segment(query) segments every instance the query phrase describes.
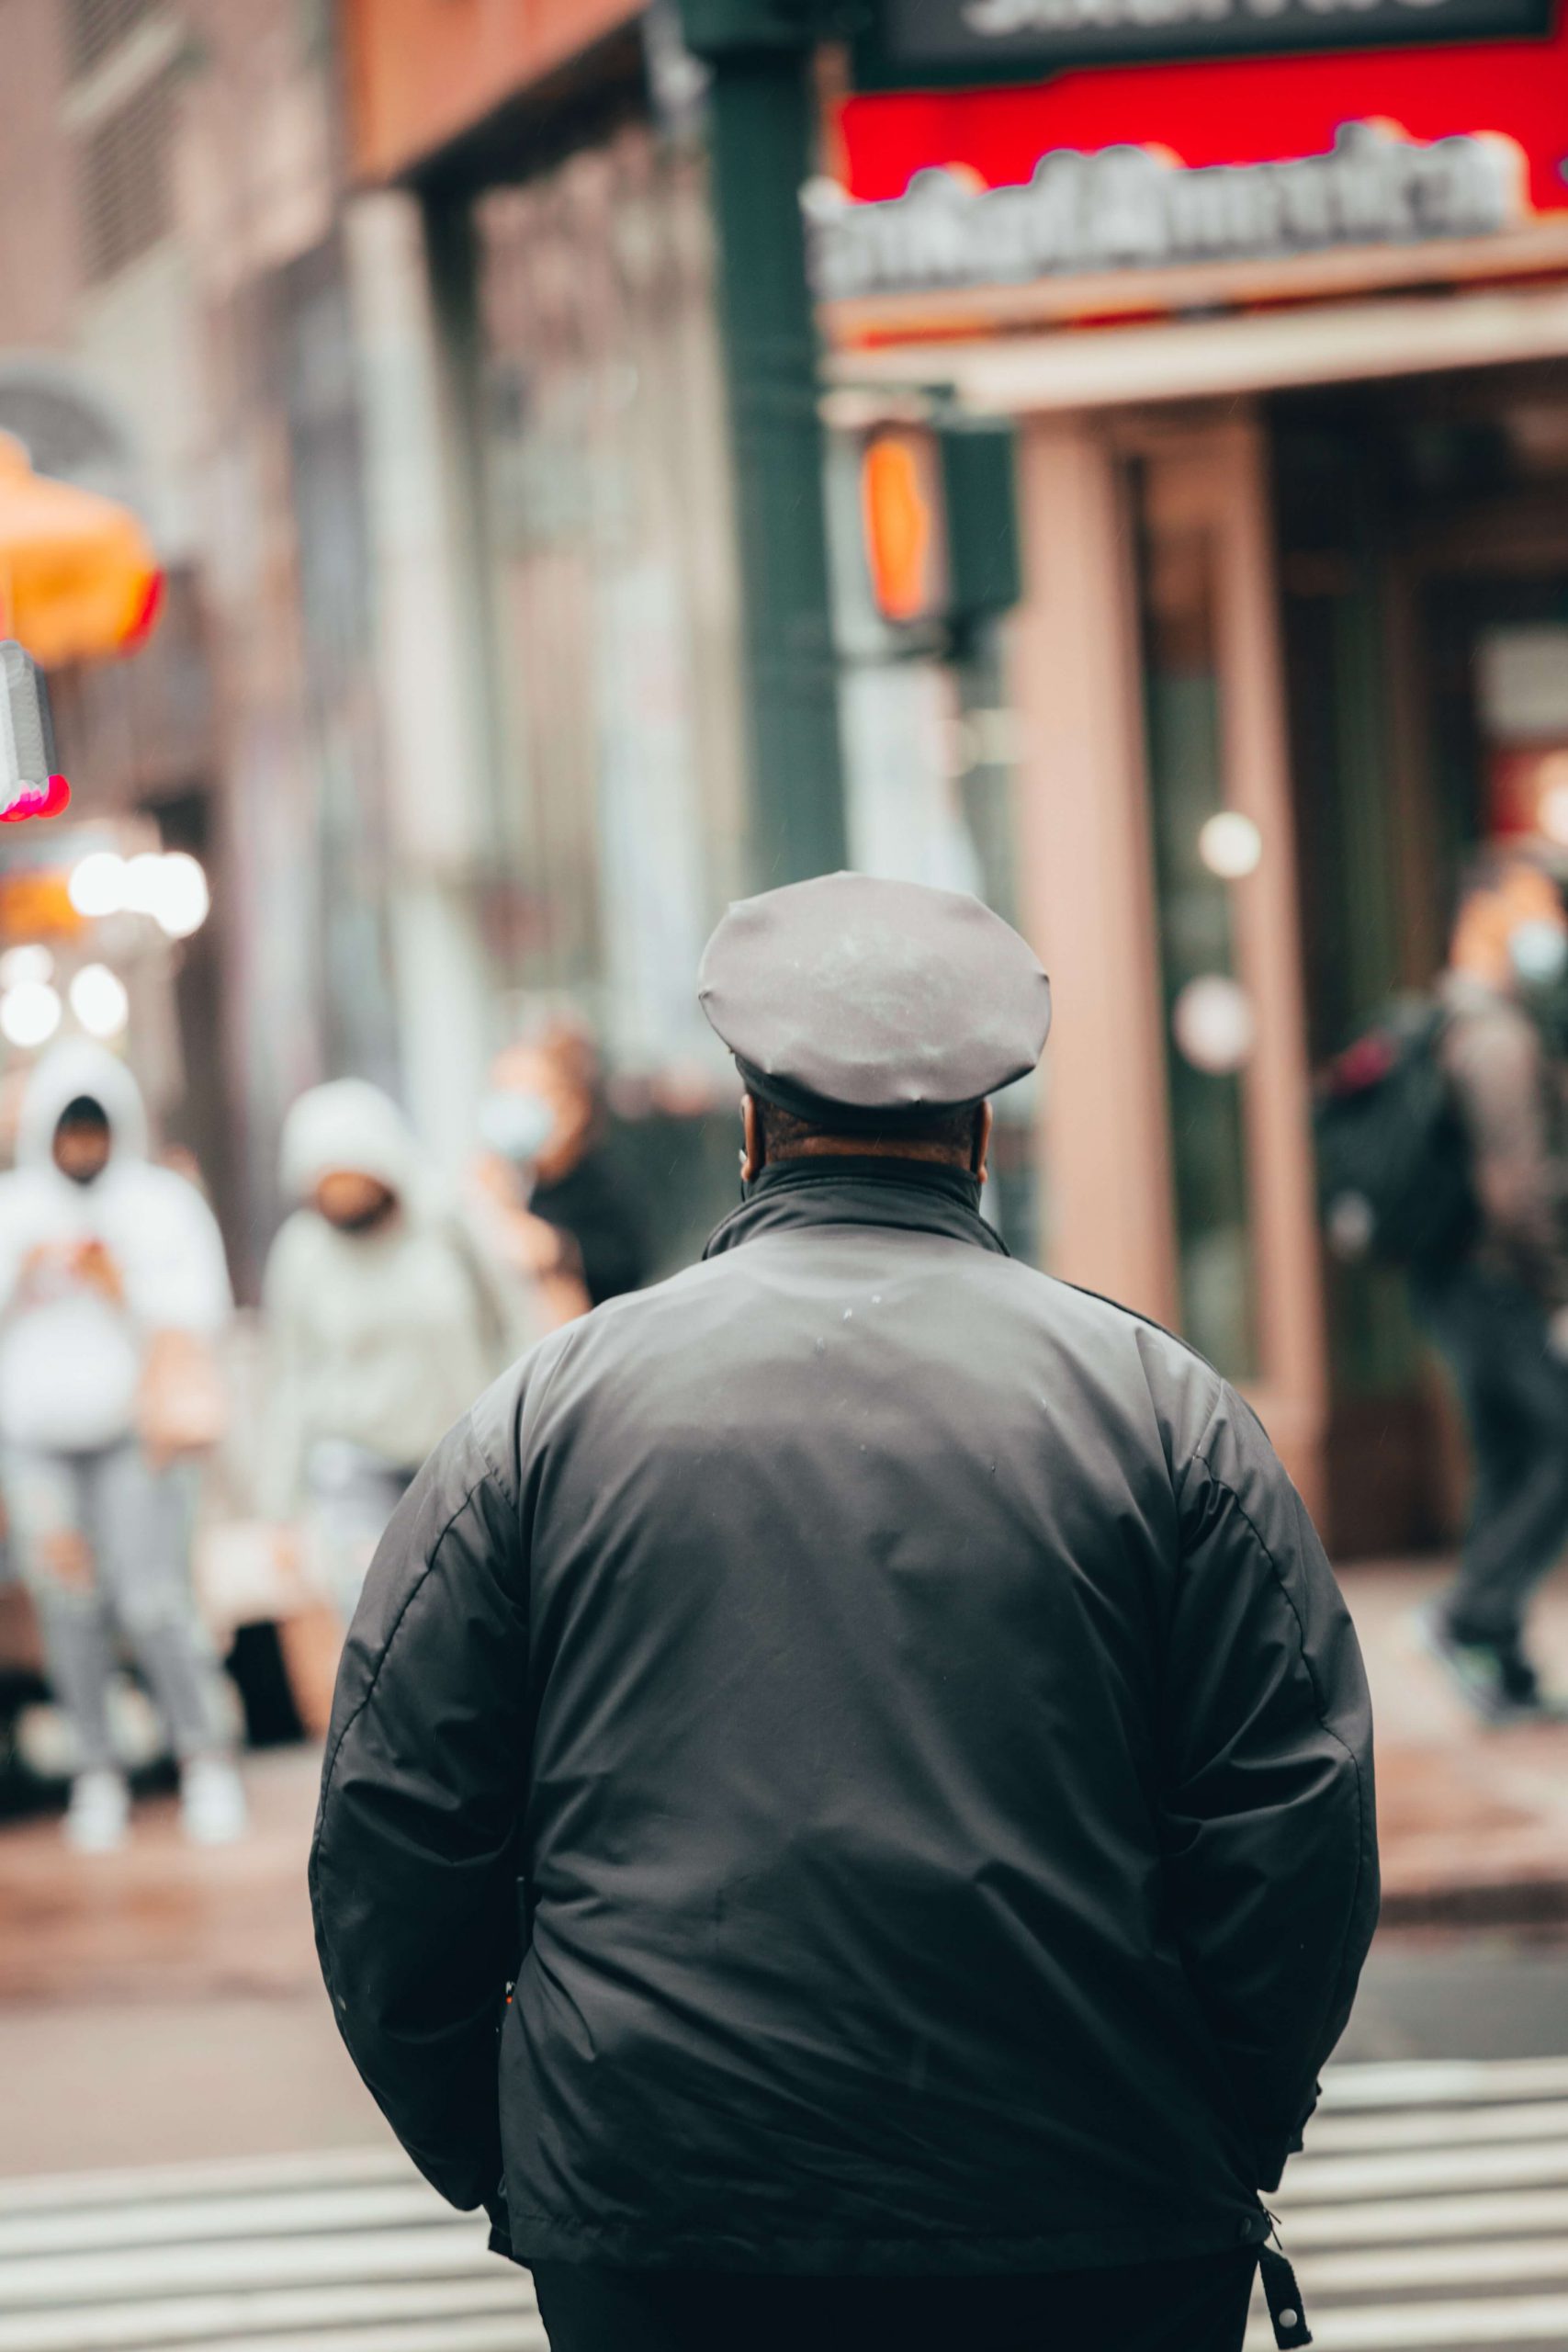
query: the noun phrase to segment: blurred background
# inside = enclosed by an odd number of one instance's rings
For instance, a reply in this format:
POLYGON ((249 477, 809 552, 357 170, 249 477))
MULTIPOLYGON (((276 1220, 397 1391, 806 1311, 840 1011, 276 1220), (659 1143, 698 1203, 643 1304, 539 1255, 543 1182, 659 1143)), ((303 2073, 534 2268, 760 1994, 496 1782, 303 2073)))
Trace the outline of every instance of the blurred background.
MULTIPOLYGON (((1325 1249, 1314 1163, 1314 1074, 1446 961, 1455 891, 1478 850, 1520 851, 1556 885, 1568 865, 1568 23, 1557 0, 0 0, 0 621, 46 671, 67 812, 0 833, 0 1156, 28 1176, 28 1086, 66 1043, 106 1050, 146 1104, 146 1168, 211 1209, 234 1297, 182 1315, 188 1352, 113 1439, 175 1464, 213 1723, 183 1744, 130 1608, 109 1611, 101 1704, 135 1807, 72 1797, 95 1764, 47 1634, 52 1588, 113 1551, 114 1505, 30 1475, 79 1443, 46 1429, 1 1482, 10 1523, 0 1645, 0 2352, 172 2344, 475 2347, 530 2342, 525 2287, 425 2203, 339 2052, 315 1978, 299 1873, 341 1624, 371 1542, 428 1435, 404 1390, 440 1346, 452 1410, 530 1333, 687 1261, 737 1193, 737 1082, 694 997, 701 944, 729 899, 841 865, 977 892, 1030 935, 1053 975, 1057 1021, 1043 1073, 1001 1099, 987 1207, 1014 1252, 1179 1329, 1254 1400, 1342 1566, 1380 1706, 1388 1920, 1299 2225, 1325 2346, 1568 2343, 1568 1735, 1546 1716, 1488 1729, 1408 1634, 1461 1537, 1472 1471, 1464 1419, 1396 1264, 1325 1249), (374 1317, 354 1282, 365 1239, 409 1250, 374 1317), (390 1368, 375 1425, 341 1403, 366 1347, 390 1368), (243 1784, 192 1792, 192 1752, 243 1784)), ((50 1251, 113 1307, 69 1198, 59 1235, 17 1189, 0 1194, 0 1272, 26 1287, 50 1251)), ((1535 1613, 1537 1658, 1568 1679, 1568 1607, 1549 1585, 1535 1613)), ((1540 1000, 1541 1053, 1560 1096, 1568 1018, 1540 1000)))

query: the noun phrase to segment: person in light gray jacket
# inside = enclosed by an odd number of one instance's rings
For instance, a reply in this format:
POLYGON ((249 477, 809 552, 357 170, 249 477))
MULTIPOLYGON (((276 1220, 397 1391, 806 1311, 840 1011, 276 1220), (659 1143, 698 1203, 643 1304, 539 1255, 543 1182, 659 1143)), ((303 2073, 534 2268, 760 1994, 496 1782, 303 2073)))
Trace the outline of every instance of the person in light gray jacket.
POLYGON ((388 1519, 426 1453, 541 1328, 528 1295, 512 1282, 458 1206, 446 1199, 396 1104, 372 1084, 351 1079, 319 1086, 295 1102, 282 1140, 283 1184, 299 1204, 274 1242, 263 1286, 271 1372, 261 1480, 264 1509, 277 1520, 303 1519, 310 1554, 345 1618, 351 1615, 368 1561, 388 1519))

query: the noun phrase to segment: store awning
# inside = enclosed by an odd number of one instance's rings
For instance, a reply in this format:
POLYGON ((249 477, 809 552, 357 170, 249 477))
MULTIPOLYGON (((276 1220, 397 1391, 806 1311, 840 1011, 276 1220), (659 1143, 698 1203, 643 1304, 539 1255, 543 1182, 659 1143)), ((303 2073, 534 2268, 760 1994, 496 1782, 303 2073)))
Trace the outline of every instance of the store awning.
POLYGON ((898 414, 898 395, 937 384, 952 388, 964 406, 979 413, 1014 414, 1172 401, 1568 356, 1568 289, 1502 289, 1283 309, 1217 319, 1097 327, 942 343, 919 342, 834 354, 825 365, 829 384, 855 390, 869 412, 881 393, 898 414))
POLYGON ((13 637, 44 668, 114 656, 129 650, 148 633, 155 620, 162 592, 162 573, 143 526, 131 510, 103 495, 35 474, 22 444, 0 433, 0 637, 13 637))

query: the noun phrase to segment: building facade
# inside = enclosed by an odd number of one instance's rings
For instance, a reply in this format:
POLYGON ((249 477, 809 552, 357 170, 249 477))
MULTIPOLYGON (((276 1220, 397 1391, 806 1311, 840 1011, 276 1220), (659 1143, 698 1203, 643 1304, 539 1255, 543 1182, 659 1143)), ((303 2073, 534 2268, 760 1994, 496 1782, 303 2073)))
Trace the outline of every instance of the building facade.
POLYGON ((1466 847, 1513 831, 1568 841, 1568 23, 1544 5, 1161 9, 884 0, 831 69, 821 177, 802 190, 829 379, 863 421, 941 403, 1015 420, 1026 589, 1008 649, 1021 902, 1056 984, 1058 1013, 1039 1139, 1053 1265, 1182 1329, 1250 1394, 1341 1548, 1393 1548, 1442 1532, 1453 1495, 1451 1422, 1408 1325, 1397 1281, 1325 1264, 1317 1235, 1309 1125, 1309 1073, 1398 987, 1424 985, 1441 958, 1448 895, 1466 847))
MULTIPOLYGON (((145 519, 167 578, 165 607, 150 640, 130 658, 55 671, 51 683, 62 760, 74 791, 67 824, 21 830, 6 846, 6 874, 109 844, 188 850, 208 870, 213 919, 165 957, 160 984, 141 986, 134 924, 81 925, 51 944, 62 973, 84 954, 108 961, 132 987, 125 1049, 152 1097, 164 1137, 193 1151, 216 1197, 243 1291, 252 1291, 277 1216, 276 1136, 284 1108, 299 1088, 340 1069, 396 1081, 400 1049, 390 1012, 392 849, 383 821, 357 351, 343 230, 334 26, 328 6, 280 9, 263 0, 4 0, 0 18, 9 65, 0 101, 0 425, 26 442, 38 469, 122 497, 145 519)), ((44 945, 25 936, 36 891, 0 945, 44 945)), ((27 1049, 6 1046, 9 1068, 25 1068, 27 1049)))

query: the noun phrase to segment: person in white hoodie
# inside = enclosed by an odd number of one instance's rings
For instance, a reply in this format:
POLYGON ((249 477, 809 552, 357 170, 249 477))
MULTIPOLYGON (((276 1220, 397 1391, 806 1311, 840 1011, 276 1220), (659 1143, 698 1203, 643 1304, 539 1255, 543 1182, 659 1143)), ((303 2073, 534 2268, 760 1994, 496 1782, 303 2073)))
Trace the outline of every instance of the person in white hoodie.
POLYGON ((278 1521, 303 1521, 311 1556, 346 1623, 375 1548, 394 1508, 432 1448, 544 1326, 530 1295, 511 1279, 455 1202, 446 1200, 398 1106, 374 1085, 350 1078, 312 1088, 290 1107, 282 1136, 282 1182, 298 1205, 272 1245, 263 1290, 272 1374, 262 1478, 263 1506, 278 1521))
POLYGON ((244 1802, 219 1700, 219 1670, 189 1585, 191 1492, 188 1463, 154 1454, 143 1435, 148 1361, 164 1334, 216 1341, 232 1309, 222 1242, 209 1208, 188 1181, 148 1161, 145 1107, 130 1069, 108 1050, 82 1040, 57 1046, 32 1070, 20 1103, 16 1168, 0 1178, 0 1464, 17 1560, 35 1602, 51 1683, 74 1730, 79 1762, 64 1827, 79 1849, 100 1851, 122 1842, 129 1818, 128 1785, 114 1751, 106 1705, 118 1637, 129 1646, 164 1719, 181 1769, 183 1824, 196 1841, 219 1842, 244 1826, 244 1802))

